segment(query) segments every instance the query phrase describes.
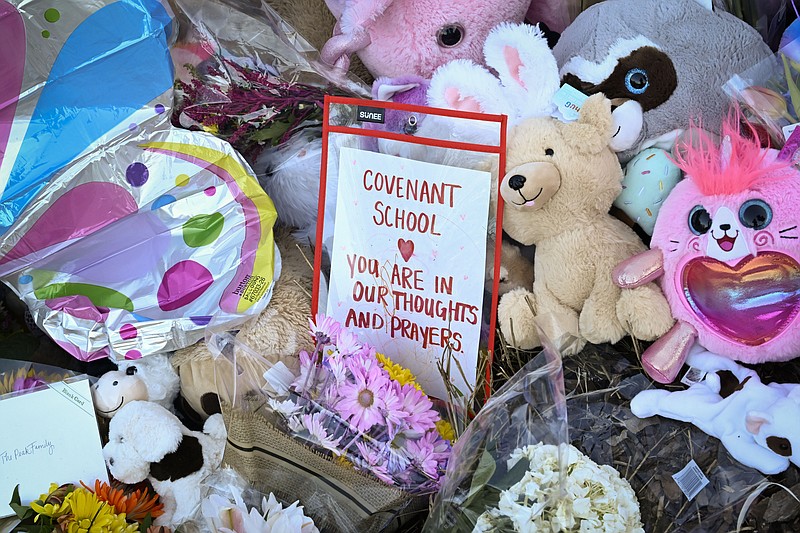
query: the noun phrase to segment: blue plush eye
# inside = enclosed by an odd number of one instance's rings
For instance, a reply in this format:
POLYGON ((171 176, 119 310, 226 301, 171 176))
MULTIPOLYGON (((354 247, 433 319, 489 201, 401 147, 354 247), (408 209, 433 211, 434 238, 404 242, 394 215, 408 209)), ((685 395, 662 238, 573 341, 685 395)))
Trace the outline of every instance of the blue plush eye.
POLYGON ((770 224, 772 217, 772 209, 767 203, 759 199, 747 200, 740 208, 739 213, 740 220, 744 226, 757 230, 763 229, 770 224))
POLYGON ((627 90, 633 94, 638 95, 643 94, 649 86, 649 79, 646 71, 640 68, 633 68, 626 73, 625 80, 625 85, 627 90))

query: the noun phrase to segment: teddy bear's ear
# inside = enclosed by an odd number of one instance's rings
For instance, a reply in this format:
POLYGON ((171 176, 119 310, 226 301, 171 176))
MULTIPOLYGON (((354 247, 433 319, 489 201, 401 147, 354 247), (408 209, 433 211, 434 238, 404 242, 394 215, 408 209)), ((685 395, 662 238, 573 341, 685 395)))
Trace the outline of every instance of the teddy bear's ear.
POLYGON ((498 79, 485 69, 468 60, 462 59, 452 61, 438 68, 432 77, 430 87, 428 91, 428 102, 431 106, 435 107, 482 113, 511 114, 511 107, 503 94, 503 90, 498 79))
POLYGON ((547 41, 539 27, 523 24, 504 23, 494 28, 487 37, 484 46, 484 53, 487 65, 497 71, 509 99, 515 103, 520 117, 545 116, 551 114, 553 97, 560 87, 560 78, 556 60, 548 45, 547 41))
POLYGON ((745 418, 747 432, 757 436, 763 424, 771 424, 773 420, 772 416, 768 413, 759 411, 748 411, 745 418))
POLYGON ((565 125, 565 137, 575 149, 589 153, 598 153, 607 148, 614 135, 610 101, 604 96, 598 93, 589 97, 584 103, 580 111, 579 120, 565 125))

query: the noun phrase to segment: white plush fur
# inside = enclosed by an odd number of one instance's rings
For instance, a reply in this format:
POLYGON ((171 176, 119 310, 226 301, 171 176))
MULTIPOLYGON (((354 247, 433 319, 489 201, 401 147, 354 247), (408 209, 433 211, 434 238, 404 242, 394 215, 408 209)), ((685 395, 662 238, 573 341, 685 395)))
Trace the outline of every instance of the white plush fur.
POLYGON ((700 349, 690 354, 687 363, 691 366, 709 372, 704 380, 691 386, 686 390, 674 392, 659 389, 642 391, 631 401, 631 409, 636 416, 643 418, 658 415, 691 423, 710 435, 717 437, 736 460, 769 475, 779 473, 787 469, 790 462, 800 466, 800 384, 763 384, 755 372, 738 365, 730 359, 700 349), (720 394, 720 378, 717 371, 729 370, 743 385, 741 389, 724 398, 720 394), (789 449, 779 454, 769 448, 768 438, 786 439, 789 449))
POLYGON ((158 404, 142 401, 133 401, 122 407, 111 420, 109 427, 109 441, 103 450, 106 463, 112 476, 124 483, 133 484, 148 479, 164 504, 164 514, 156 520, 156 524, 174 528, 191 517, 200 503, 202 481, 220 465, 227 436, 221 415, 213 415, 205 422, 203 433, 190 431, 170 412, 158 404), (151 464, 158 462, 177 450, 186 436, 196 437, 202 447, 203 463, 200 469, 188 475, 175 479, 158 480, 151 475, 151 464))
POLYGON ((180 390, 179 377, 173 368, 167 355, 159 354, 134 361, 124 361, 118 364, 118 370, 108 372, 99 379, 92 388, 92 392, 95 408, 100 415, 110 419, 126 403, 136 400, 145 400, 157 403, 169 409, 180 390))

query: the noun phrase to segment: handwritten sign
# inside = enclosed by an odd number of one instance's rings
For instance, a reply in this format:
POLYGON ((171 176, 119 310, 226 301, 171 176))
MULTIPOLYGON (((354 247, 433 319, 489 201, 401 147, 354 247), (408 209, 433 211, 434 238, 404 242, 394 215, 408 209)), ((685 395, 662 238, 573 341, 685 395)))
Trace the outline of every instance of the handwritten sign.
POLYGON ((0 517, 15 514, 7 504, 16 485, 20 485, 20 496, 23 504, 29 503, 48 490, 51 483, 84 482, 91 486, 96 479, 108 480, 88 379, 68 383, 62 382, 51 385, 46 389, 0 400, 0 416, 5 428, 0 434, 0 494, 7 498, 0 506, 0 517))
POLYGON ((467 380, 454 368, 450 379, 461 390, 475 386, 482 321, 491 175, 487 172, 434 164, 344 147, 340 154, 338 186, 327 313, 349 328, 355 329, 371 345, 414 373, 425 391, 435 396, 445 397, 445 388, 436 364, 448 346, 461 365, 467 380))

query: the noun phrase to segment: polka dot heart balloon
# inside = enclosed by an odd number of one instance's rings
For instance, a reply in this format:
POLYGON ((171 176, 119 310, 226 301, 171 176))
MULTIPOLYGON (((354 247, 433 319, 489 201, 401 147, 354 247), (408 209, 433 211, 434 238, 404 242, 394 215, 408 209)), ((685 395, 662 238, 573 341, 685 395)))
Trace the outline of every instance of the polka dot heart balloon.
POLYGON ((34 2, 0 0, 0 34, 5 36, 0 52, 0 101, 7 102, 0 111, 0 276, 22 296, 38 325, 76 358, 90 360, 108 356, 120 359, 132 359, 179 348, 199 340, 212 319, 223 324, 260 311, 268 302, 279 262, 271 233, 277 215, 272 203, 239 155, 226 143, 210 135, 172 128, 169 122, 173 70, 169 50, 175 28, 166 3, 155 0, 97 1, 59 0, 57 9, 34 2), (36 71, 25 72, 25 65, 35 65, 36 71))

